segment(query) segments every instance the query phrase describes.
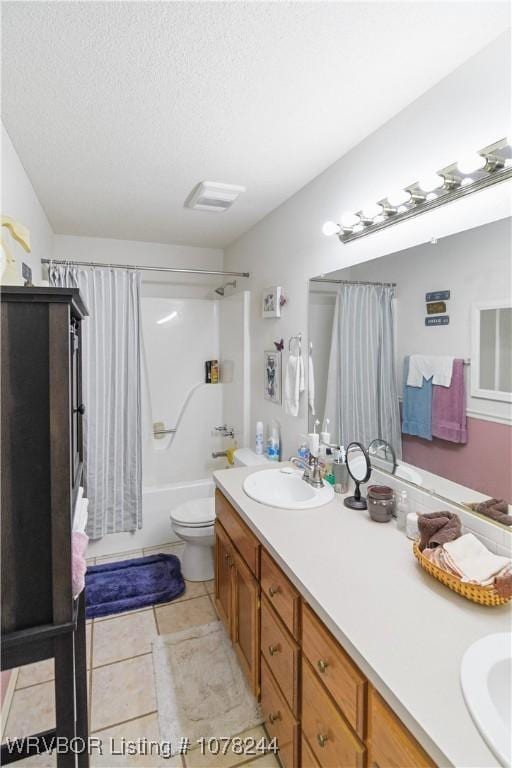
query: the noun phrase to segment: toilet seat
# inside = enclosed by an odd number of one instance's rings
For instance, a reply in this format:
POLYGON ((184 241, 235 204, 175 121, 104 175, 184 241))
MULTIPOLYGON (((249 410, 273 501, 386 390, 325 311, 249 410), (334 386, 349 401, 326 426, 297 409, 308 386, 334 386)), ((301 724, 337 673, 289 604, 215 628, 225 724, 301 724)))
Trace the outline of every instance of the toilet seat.
POLYGON ((172 522, 180 526, 190 528, 203 528, 213 525, 215 518, 215 501, 214 496, 210 497, 194 499, 183 503, 176 507, 171 513, 170 517, 172 522))

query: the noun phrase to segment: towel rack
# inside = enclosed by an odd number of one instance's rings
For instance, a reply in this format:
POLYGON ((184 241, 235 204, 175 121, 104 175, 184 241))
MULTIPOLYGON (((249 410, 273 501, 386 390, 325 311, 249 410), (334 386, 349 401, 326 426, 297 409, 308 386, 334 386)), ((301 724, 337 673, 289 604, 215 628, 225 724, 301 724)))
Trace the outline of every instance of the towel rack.
POLYGON ((298 334, 290 337, 288 347, 288 351, 291 352, 291 347, 293 340, 297 341, 300 355, 302 352, 302 334, 300 331, 298 334))

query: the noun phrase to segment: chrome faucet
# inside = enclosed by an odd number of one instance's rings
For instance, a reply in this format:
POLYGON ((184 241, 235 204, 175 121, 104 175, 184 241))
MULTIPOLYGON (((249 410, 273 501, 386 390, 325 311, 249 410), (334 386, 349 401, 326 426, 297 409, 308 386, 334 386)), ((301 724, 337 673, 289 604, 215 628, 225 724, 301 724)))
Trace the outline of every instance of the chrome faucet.
POLYGON ((323 481, 321 475, 318 457, 315 457, 310 454, 309 459, 307 462, 303 458, 295 456, 290 457, 290 462, 299 466, 304 469, 302 479, 312 487, 319 488, 323 487, 323 481))
POLYGON ((225 424, 218 426, 215 427, 215 431, 219 432, 225 437, 234 438, 234 427, 225 424))

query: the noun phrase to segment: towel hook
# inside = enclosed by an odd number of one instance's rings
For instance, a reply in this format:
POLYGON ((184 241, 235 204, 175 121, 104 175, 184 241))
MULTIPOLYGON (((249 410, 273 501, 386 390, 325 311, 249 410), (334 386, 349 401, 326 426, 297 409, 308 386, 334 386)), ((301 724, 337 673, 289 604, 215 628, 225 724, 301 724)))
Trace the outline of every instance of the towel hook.
POLYGON ((302 352, 302 344, 301 346, 302 338, 302 334, 300 331, 297 335, 293 336, 290 337, 289 342, 288 349, 290 353, 291 351, 291 347, 293 340, 297 341, 299 352, 300 355, 302 352))

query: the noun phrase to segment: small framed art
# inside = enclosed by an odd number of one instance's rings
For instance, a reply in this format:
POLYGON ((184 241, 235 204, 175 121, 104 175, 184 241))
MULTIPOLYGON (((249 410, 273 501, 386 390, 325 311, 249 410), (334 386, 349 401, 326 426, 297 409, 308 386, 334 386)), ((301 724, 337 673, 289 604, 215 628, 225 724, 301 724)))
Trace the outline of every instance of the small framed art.
POLYGON ((262 318, 279 318, 281 315, 281 302, 282 290, 281 286, 274 286, 264 289, 262 301, 262 318))
POLYGON ((281 362, 281 352, 274 350, 269 350, 264 352, 264 398, 278 404, 282 402, 281 362))

